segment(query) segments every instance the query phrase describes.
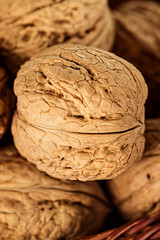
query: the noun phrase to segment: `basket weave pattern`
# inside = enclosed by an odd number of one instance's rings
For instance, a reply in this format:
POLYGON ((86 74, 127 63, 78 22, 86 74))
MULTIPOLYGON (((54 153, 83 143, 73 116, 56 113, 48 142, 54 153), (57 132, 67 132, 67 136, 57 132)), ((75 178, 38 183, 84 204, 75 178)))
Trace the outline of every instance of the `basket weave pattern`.
POLYGON ((160 211, 158 211, 158 212, 151 216, 147 216, 135 221, 130 222, 123 225, 117 228, 103 232, 93 236, 81 238, 76 240, 79 240, 126 240, 147 240, 145 239, 152 240, 156 240, 160 239, 160 211))

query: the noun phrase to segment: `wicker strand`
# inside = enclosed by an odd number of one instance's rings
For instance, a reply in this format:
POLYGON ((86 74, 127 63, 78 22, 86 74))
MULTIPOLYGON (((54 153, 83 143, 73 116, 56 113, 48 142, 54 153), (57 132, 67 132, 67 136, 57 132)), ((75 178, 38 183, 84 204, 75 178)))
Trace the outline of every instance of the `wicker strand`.
POLYGON ((152 235, 150 239, 152 240, 155 239, 160 239, 160 230, 157 232, 153 235, 152 235))
POLYGON ((150 217, 150 216, 145 217, 137 221, 136 221, 138 225, 137 225, 133 228, 128 231, 127 234, 128 235, 134 234, 135 233, 141 230, 145 227, 149 225, 150 224, 154 223, 155 222, 159 219, 160 219, 160 212, 156 214, 150 217))
POLYGON ((115 240, 119 239, 128 240, 147 240, 147 239, 151 240, 156 240, 160 239, 160 210, 153 215, 151 216, 146 216, 136 221, 127 223, 117 228, 100 233, 93 236, 76 239, 79 240, 115 240))
POLYGON ((149 237, 153 235, 153 233, 156 233, 160 228, 160 224, 158 224, 154 226, 150 229, 144 233, 140 234, 135 240, 145 240, 149 238, 149 237))

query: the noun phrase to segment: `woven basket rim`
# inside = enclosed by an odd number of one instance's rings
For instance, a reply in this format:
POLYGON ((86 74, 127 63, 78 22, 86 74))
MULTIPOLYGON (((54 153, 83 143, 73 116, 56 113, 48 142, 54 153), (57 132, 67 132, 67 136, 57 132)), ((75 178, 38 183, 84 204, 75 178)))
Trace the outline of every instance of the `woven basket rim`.
POLYGON ((160 239, 160 210, 155 213, 154 214, 145 216, 137 220, 129 222, 119 227, 99 233, 98 234, 86 237, 84 237, 76 239, 74 240, 114 240, 118 239, 131 240, 133 239, 138 240, 156 239, 156 240, 160 239))

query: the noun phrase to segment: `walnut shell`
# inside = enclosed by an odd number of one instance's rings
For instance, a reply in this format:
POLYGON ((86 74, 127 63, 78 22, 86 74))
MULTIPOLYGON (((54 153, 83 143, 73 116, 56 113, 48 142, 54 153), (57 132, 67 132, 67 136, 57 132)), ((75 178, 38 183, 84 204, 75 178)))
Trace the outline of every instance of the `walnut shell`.
POLYGON ((95 232, 101 228, 105 217, 110 212, 110 208, 106 199, 97 182, 91 182, 83 183, 75 181, 73 182, 54 179, 39 171, 30 163, 26 161, 18 154, 13 146, 10 146, 0 149, 0 233, 1 239, 13 240, 35 239, 39 240, 72 239, 75 237, 81 236, 95 232))
POLYGON ((14 104, 15 100, 12 93, 10 89, 7 85, 8 76, 7 73, 4 68, 0 66, 0 139, 3 137, 7 130, 10 122, 11 116, 13 112, 14 104))
POLYGON ((149 89, 149 95, 146 107, 147 112, 147 116, 152 117, 160 116, 160 100, 159 96, 160 88, 160 4, 153 1, 134 1, 125 3, 118 8, 115 12, 116 26, 116 38, 115 45, 113 51, 118 55, 122 57, 132 63, 140 70, 144 77, 148 85, 149 89))
POLYGON ((17 96, 17 112, 14 117, 12 125, 12 131, 16 147, 21 154, 30 161, 37 165, 38 169, 45 171, 50 175, 57 178, 64 178, 74 180, 78 179, 83 181, 101 179, 113 178, 125 170, 136 161, 141 158, 144 147, 144 105, 147 95, 147 87, 141 74, 135 67, 124 60, 111 53, 95 48, 83 46, 62 44, 53 47, 34 57, 23 65, 18 73, 14 86, 15 93, 17 96))
POLYGON ((6 61, 14 74, 23 62, 28 59, 34 54, 40 52, 44 49, 55 44, 66 42, 81 43, 97 47, 103 48, 107 50, 111 49, 114 39, 114 22, 107 3, 106 0, 66 0, 68 1, 60 0, 43 0, 39 1, 27 0, 23 1, 19 0, 1 0, 0 17, 0 46, 1 52, 6 59, 6 61))
POLYGON ((159 192, 160 188, 160 133, 159 135, 160 127, 160 119, 150 119, 146 121, 146 129, 145 133, 146 141, 146 146, 143 158, 139 162, 134 165, 126 172, 122 174, 116 178, 107 182, 107 185, 112 195, 113 200, 119 210, 126 219, 131 220, 141 217, 146 214, 150 214, 160 209, 160 196, 159 192))

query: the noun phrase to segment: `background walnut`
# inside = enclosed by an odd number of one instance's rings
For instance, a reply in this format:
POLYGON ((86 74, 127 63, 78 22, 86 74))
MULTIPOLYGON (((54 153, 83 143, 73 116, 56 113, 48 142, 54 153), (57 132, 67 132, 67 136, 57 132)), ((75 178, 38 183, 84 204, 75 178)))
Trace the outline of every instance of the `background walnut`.
POLYGON ((160 118, 156 118, 154 119, 148 119, 147 118, 146 123, 145 138, 146 140, 144 156, 149 156, 156 155, 154 154, 160 155, 160 118))
POLYGON ((134 165, 126 172, 122 174, 116 178, 112 180, 107 182, 108 187, 112 195, 114 201, 117 207, 126 219, 135 219, 140 217, 147 213, 149 214, 154 212, 160 209, 160 196, 159 192, 160 188, 160 136, 159 132, 160 128, 160 119, 151 119, 146 121, 146 130, 145 134, 146 140, 146 147, 143 158, 139 162, 134 165))
POLYGON ((104 48, 108 50, 112 48, 114 37, 114 23, 106 0, 61 0, 43 0, 39 1, 27 0, 23 1, 19 0, 1 0, 0 17, 0 48, 1 52, 5 58, 5 61, 10 69, 15 73, 23 62, 34 54, 40 52, 44 49, 57 43, 69 42, 82 43, 93 46, 104 48))
POLYGON ((13 95, 11 91, 7 85, 8 76, 4 68, 0 66, 0 139, 2 138, 8 128, 9 123, 11 118, 12 112, 13 114, 14 102, 15 102, 14 99, 13 95))
MULTIPOLYGON (((114 9, 115 8, 121 4, 128 1, 140 1, 138 0, 109 0, 109 6, 114 9)), ((159 2, 159 0, 158 0, 154 0, 152 1, 159 2)), ((148 2, 148 1, 149 0, 145 1, 148 2)))
POLYGON ((97 182, 91 182, 83 183, 75 181, 73 182, 54 179, 39 171, 30 163, 24 160, 16 151, 13 146, 8 146, 0 149, 0 233, 1 239, 13 240, 18 239, 36 239, 40 240, 49 239, 72 239, 77 236, 81 236, 95 232, 100 228, 101 228, 105 217, 110 211, 110 207, 97 182))
POLYGON ((12 130, 15 144, 19 152, 30 161, 37 165, 40 170, 45 171, 50 175, 54 177, 74 180, 78 179, 83 181, 90 180, 112 178, 116 176, 125 170, 136 161, 140 159, 144 148, 144 105, 147 95, 147 87, 141 74, 135 67, 124 60, 111 53, 99 49, 83 46, 63 44, 53 47, 34 57, 23 65, 16 78, 14 87, 17 98, 17 112, 14 117, 12 125, 12 130))
POLYGON ((114 49, 113 51, 118 55, 124 58, 135 65, 139 69, 143 75, 148 85, 149 89, 149 95, 148 100, 146 105, 147 116, 152 117, 160 116, 160 100, 159 96, 160 88, 160 4, 153 1, 132 1, 122 5, 115 11, 116 27, 116 39, 114 49))

